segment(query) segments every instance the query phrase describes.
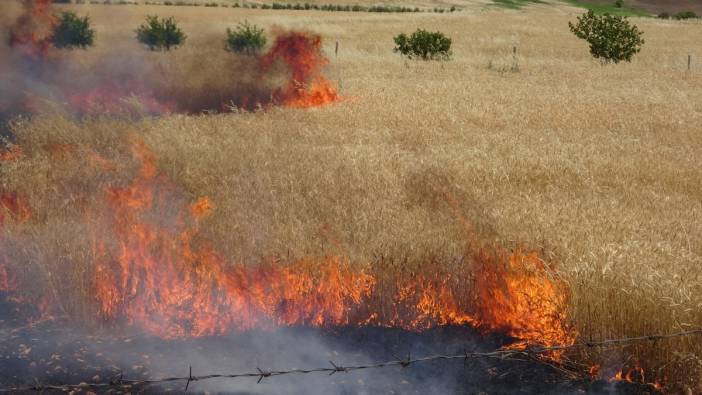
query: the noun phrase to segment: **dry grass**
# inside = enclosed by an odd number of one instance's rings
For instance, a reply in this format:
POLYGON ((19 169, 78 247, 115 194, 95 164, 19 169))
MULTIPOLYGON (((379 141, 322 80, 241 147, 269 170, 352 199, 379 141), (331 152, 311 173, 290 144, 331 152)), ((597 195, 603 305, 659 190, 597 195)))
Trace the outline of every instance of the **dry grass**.
MULTIPOLYGON (((66 262, 82 249, 65 231, 80 213, 81 201, 96 186, 129 179, 130 164, 124 136, 137 133, 159 154, 161 168, 177 181, 190 199, 209 195, 217 211, 202 226, 207 236, 230 261, 244 261, 264 255, 298 256, 336 254, 339 248, 353 260, 373 260, 380 256, 420 263, 429 257, 451 261, 463 253, 465 238, 461 225, 437 188, 449 191, 482 234, 508 246, 518 240, 543 247, 571 282, 573 319, 583 338, 596 339, 674 331, 702 325, 702 132, 702 61, 686 72, 687 51, 698 46, 702 23, 633 19, 645 32, 646 46, 631 64, 603 67, 589 56, 586 46, 569 33, 566 22, 575 18, 571 7, 535 6, 524 12, 474 9, 451 15, 383 15, 192 8, 154 9, 161 14, 175 15, 191 38, 187 45, 174 53, 152 55, 176 62, 205 53, 224 58, 220 40, 226 27, 244 19, 260 25, 312 30, 323 35, 328 54, 337 40, 341 46, 327 73, 340 87, 346 101, 312 110, 278 109, 263 112, 209 116, 171 116, 132 122, 101 120, 78 122, 59 117, 43 118, 17 125, 20 140, 29 147, 27 158, 0 170, 3 187, 26 192, 41 215, 28 230, 51 241, 66 262), (408 62, 392 53, 392 36, 419 27, 442 31, 454 39, 455 60, 444 63, 408 62), (41 148, 42 141, 80 143, 124 159, 124 171, 106 176, 84 167, 79 159, 50 160, 41 148), (496 71, 511 64, 512 45, 518 46, 519 73, 496 71), (340 243, 331 243, 326 226, 340 243)), ((661 368, 679 391, 685 386, 702 393, 702 347, 698 339, 685 339, 606 355, 614 366, 631 352, 650 368, 661 368)), ((108 52, 140 53, 131 31, 152 8, 84 6, 98 25, 98 48, 74 56, 88 63, 108 52)), ((217 66, 213 75, 237 72, 217 66)))

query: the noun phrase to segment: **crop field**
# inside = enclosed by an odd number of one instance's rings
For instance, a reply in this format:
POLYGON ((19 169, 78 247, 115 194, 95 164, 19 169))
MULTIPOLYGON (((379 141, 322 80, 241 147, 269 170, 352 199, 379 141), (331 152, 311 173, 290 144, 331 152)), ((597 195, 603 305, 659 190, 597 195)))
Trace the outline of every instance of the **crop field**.
MULTIPOLYGON (((570 338, 586 341, 678 332, 702 326, 702 22, 630 17, 644 33, 645 45, 630 63, 603 65, 589 54, 587 45, 567 29, 584 10, 565 3, 534 3, 515 9, 482 2, 416 2, 406 5, 426 8, 460 6, 452 13, 365 13, 146 5, 53 5, 58 10, 72 10, 89 15, 96 31, 96 47, 68 52, 65 59, 81 71, 109 68, 147 79, 163 79, 174 102, 204 102, 226 90, 252 85, 246 74, 257 67, 243 56, 224 51, 225 30, 244 20, 267 29, 270 46, 277 31, 307 31, 322 37, 322 52, 328 60, 322 72, 339 94, 338 100, 316 107, 274 106, 214 113, 173 113, 154 116, 74 116, 49 103, 40 103, 46 110, 11 121, 21 158, 0 162, 0 190, 25 196, 32 218, 0 228, 13 247, 7 265, 16 268, 19 284, 41 280, 59 302, 59 311, 86 322, 98 310, 109 315, 110 306, 95 306, 94 272, 99 260, 91 234, 108 231, 89 227, 86 218, 98 218, 105 203, 104 190, 115 185, 144 186, 134 179, 155 171, 168 180, 173 196, 161 211, 167 212, 185 201, 205 209, 187 236, 215 251, 225 265, 342 257, 353 265, 368 265, 378 278, 389 273, 450 273, 460 271, 467 244, 476 240, 504 251, 535 251, 567 289, 563 303, 570 338), (452 38, 452 59, 445 61, 408 60, 393 52, 393 37, 419 28, 441 32, 452 38), (184 45, 172 51, 148 52, 135 39, 135 30, 147 15, 173 16, 188 37, 184 45)), ((702 340, 697 336, 624 346, 616 350, 585 350, 574 358, 608 380, 612 371, 642 368, 646 382, 659 382, 671 393, 702 393, 702 340)), ((164 214, 163 227, 176 227, 179 220, 164 214)))

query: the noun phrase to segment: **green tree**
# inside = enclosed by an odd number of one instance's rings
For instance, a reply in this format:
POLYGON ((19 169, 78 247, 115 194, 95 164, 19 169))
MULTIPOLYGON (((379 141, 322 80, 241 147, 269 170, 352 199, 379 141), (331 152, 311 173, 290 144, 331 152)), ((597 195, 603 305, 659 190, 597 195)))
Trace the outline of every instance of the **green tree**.
POLYGON ((254 55, 260 52, 266 44, 267 40, 263 28, 249 24, 246 20, 242 23, 239 23, 235 30, 227 28, 227 33, 226 48, 230 51, 238 53, 244 53, 248 55, 254 55))
POLYGON ((159 19, 157 16, 146 16, 146 22, 139 27, 136 32, 138 41, 146 46, 151 50, 169 50, 184 43, 186 36, 178 26, 174 18, 172 17, 159 19))
POLYGON ((420 58, 424 60, 449 60, 452 53, 450 49, 452 41, 441 32, 431 32, 421 29, 419 29, 409 36, 403 33, 393 38, 396 45, 393 52, 399 52, 410 59, 415 58, 420 58))
POLYGON ((89 17, 87 16, 81 18, 75 12, 67 11, 61 14, 56 25, 54 27, 51 34, 51 42, 55 47, 68 49, 79 48, 84 49, 94 44, 95 32, 90 25, 89 17))
POLYGON ((641 47, 645 42, 641 37, 643 32, 639 30, 637 26, 630 24, 626 17, 617 16, 608 14, 601 15, 597 15, 591 10, 578 18, 577 24, 569 23, 570 30, 578 37, 587 41, 590 46, 590 52, 594 57, 599 59, 604 63, 618 63, 622 61, 630 62, 634 54, 640 52, 641 47))
POLYGON ((693 19, 698 17, 696 13, 692 11, 684 11, 678 13, 674 15, 674 18, 678 20, 693 19))

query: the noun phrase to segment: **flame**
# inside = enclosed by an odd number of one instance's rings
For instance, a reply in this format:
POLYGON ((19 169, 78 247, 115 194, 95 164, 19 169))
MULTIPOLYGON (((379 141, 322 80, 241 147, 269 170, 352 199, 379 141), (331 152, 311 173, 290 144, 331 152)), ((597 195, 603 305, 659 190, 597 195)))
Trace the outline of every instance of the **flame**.
POLYGON ((27 201, 22 195, 12 192, 7 192, 3 193, 0 193, 0 225, 11 219, 18 223, 22 223, 25 222, 31 218, 31 210, 27 201))
POLYGON ((208 83, 196 88, 201 92, 185 92, 175 81, 165 85, 156 70, 141 72, 128 69, 117 72, 108 67, 94 67, 88 72, 75 71, 70 62, 58 51, 49 52, 52 45, 52 33, 59 20, 51 11, 52 0, 22 0, 23 12, 10 28, 9 45, 20 56, 11 56, 0 68, 9 70, 6 84, 15 92, 10 98, 0 103, 0 115, 22 113, 40 113, 48 103, 60 102, 69 111, 77 115, 128 114, 134 113, 156 115, 179 113, 199 113, 203 111, 226 111, 232 108, 252 109, 274 105, 305 108, 323 105, 340 99, 336 89, 321 73, 322 67, 329 63, 322 53, 322 38, 318 35, 300 32, 279 32, 271 49, 264 56, 245 60, 260 73, 252 79, 259 82, 256 87, 243 89, 235 83, 228 92, 223 92, 210 99, 208 83), (270 86, 281 70, 272 66, 278 63, 284 64, 291 74, 281 87, 270 86), (60 78, 69 74, 71 78, 60 78))
POLYGON ((177 186, 159 172, 156 157, 143 142, 134 142, 133 154, 141 166, 132 184, 107 189, 104 195, 110 209, 106 217, 116 242, 113 246, 100 237, 93 241, 93 253, 97 260, 96 295, 101 315, 109 322, 124 321, 166 338, 212 335, 229 331, 297 325, 328 327, 344 325, 370 325, 422 330, 441 325, 469 325, 489 331, 502 331, 522 342, 550 345, 572 343, 576 337, 566 324, 563 283, 548 276, 547 266, 535 252, 487 252, 487 246, 474 251, 475 261, 484 263, 480 269, 464 273, 435 275, 424 274, 400 276, 394 279, 377 272, 371 263, 353 263, 340 256, 329 256, 321 259, 307 258, 286 262, 269 257, 255 264, 229 263, 199 234, 199 221, 213 212, 214 206, 206 196, 191 203, 181 198, 177 186), (476 298, 469 297, 470 277, 476 284, 476 298))
POLYGON ((51 45, 51 35, 53 27, 57 24, 57 19, 49 11, 52 4, 52 0, 23 0, 22 3, 24 11, 22 15, 17 19, 14 25, 10 28, 9 45, 14 48, 18 48, 24 55, 34 58, 41 58, 45 57, 51 45))
POLYGON ((617 381, 632 383, 648 385, 652 387, 657 390, 662 391, 664 388, 664 383, 665 379, 663 380, 656 379, 654 382, 647 382, 645 371, 637 361, 633 366, 625 372, 622 368, 614 374, 608 381, 611 382, 619 382, 617 381))
POLYGON ((203 197, 198 199, 195 203, 192 204, 191 208, 191 212, 192 216, 196 219, 201 219, 212 214, 213 206, 208 197, 203 197))
POLYGON ((633 383, 646 383, 645 374, 644 370, 637 362, 633 367, 626 371, 626 374, 622 368, 611 378, 610 377, 609 382, 622 381, 633 383))
MULTIPOLYGON (((3 226, 6 222, 13 221, 17 223, 23 223, 27 221, 31 218, 32 212, 28 202, 24 196, 14 192, 0 192, 0 231, 2 231, 3 226)), ((2 249, 4 235, 0 232, 0 292, 16 291, 17 287, 16 280, 12 273, 8 269, 8 264, 9 260, 3 247, 2 249)), ((18 145, 11 145, 5 149, 0 151, 0 162, 18 160, 22 155, 22 151, 18 145)))
MULTIPOLYGON (((0 193, 0 231, 5 223, 12 221, 16 223, 23 223, 29 220, 32 214, 29 204, 24 196, 13 192, 0 193)), ((8 268, 9 259, 6 254, 6 251, 2 248, 4 235, 0 233, 0 292, 4 292, 15 291, 18 287, 14 276, 8 268)))
POLYGON ((568 302, 567 284, 558 279, 537 253, 533 251, 529 252, 516 251, 502 256, 485 256, 486 252, 482 250, 480 262, 488 262, 477 269, 476 280, 479 296, 481 324, 492 330, 504 331, 516 339, 525 340, 521 345, 532 342, 547 346, 566 345, 573 344, 576 339, 576 332, 568 328, 565 308, 568 302), (504 269, 498 266, 505 265, 504 269))
POLYGON ((321 68, 330 62, 322 54, 322 40, 320 36, 311 33, 293 32, 279 34, 272 47, 261 59, 261 63, 264 70, 268 69, 275 63, 282 60, 291 71, 291 78, 286 87, 277 90, 272 94, 276 101, 290 107, 299 107, 303 108, 323 105, 341 99, 334 87, 321 73, 321 68))
POLYGON ((21 158, 23 153, 21 147, 17 145, 12 144, 4 148, 0 148, 0 162, 7 161, 13 161, 21 158))

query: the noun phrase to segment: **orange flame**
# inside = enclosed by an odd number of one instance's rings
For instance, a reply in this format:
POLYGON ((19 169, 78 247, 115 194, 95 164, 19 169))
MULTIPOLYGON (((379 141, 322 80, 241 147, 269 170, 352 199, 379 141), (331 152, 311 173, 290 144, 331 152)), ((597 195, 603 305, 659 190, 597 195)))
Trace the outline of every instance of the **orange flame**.
MULTIPOLYGON (((190 113, 217 110, 227 111, 233 105, 239 108, 250 109, 279 104, 284 106, 305 108, 327 104, 340 98, 333 84, 322 75, 321 68, 329 62, 322 54, 322 38, 318 35, 299 32, 280 32, 269 52, 259 59, 261 73, 259 77, 263 81, 277 73, 277 69, 272 69, 273 64, 281 62, 291 71, 290 77, 283 87, 273 88, 264 83, 252 93, 253 98, 235 88, 225 94, 219 96, 219 104, 211 99, 190 101, 188 97, 173 94, 173 88, 156 82, 155 78, 146 78, 143 74, 106 72, 99 69, 69 83, 63 79, 53 80, 51 76, 60 75, 70 62, 61 61, 62 55, 52 52, 52 59, 47 59, 52 43, 52 32, 58 22, 58 18, 50 12, 52 0, 23 0, 24 11, 10 28, 9 44, 21 56, 13 56, 10 62, 0 65, 2 69, 12 69, 23 77, 28 67, 37 67, 45 72, 25 76, 29 80, 40 79, 42 89, 36 90, 34 84, 27 84, 24 78, 8 81, 9 86, 15 89, 16 94, 0 103, 0 114, 21 112, 40 113, 47 101, 52 102, 58 97, 68 110, 80 115, 99 114, 130 114, 134 112, 151 114, 190 113)), ((206 84, 198 89, 208 89, 206 84)))
POLYGON ((277 102, 287 106, 304 108, 323 105, 341 99, 334 87, 321 73, 321 68, 329 62, 322 54, 322 41, 320 36, 309 33, 299 32, 289 32, 278 35, 273 46, 261 59, 261 63, 264 69, 270 68, 277 61, 283 61, 293 73, 287 86, 274 92, 273 96, 277 102))
POLYGON ((31 218, 31 210, 27 201, 23 196, 12 192, 8 192, 4 193, 0 193, 0 226, 8 219, 12 219, 18 223, 22 223, 31 218))
MULTIPOLYGON (((25 222, 31 218, 31 210, 27 201, 23 196, 16 193, 7 192, 5 193, 0 193, 0 231, 5 223, 11 220, 16 223, 21 223, 25 222)), ((8 265, 9 259, 6 255, 6 251, 2 247, 2 243, 4 235, 0 233, 0 292, 16 291, 17 285, 14 276, 8 269, 8 265)))
POLYGON ((573 344, 576 339, 576 333, 567 327, 566 307, 568 302, 567 286, 563 281, 558 279, 536 252, 527 252, 515 251, 508 255, 488 256, 482 251, 483 256, 479 261, 488 263, 477 269, 476 280, 479 296, 478 304, 480 309, 481 325, 493 330, 504 331, 516 339, 522 339, 524 343, 533 342, 546 346, 565 345, 573 344))
POLYGON ((648 385, 659 391, 664 389, 664 384, 665 379, 662 381, 657 379, 653 382, 647 382, 645 371, 637 361, 634 366, 629 369, 624 373, 624 369, 621 369, 614 374, 614 376, 609 379, 609 382, 615 382, 619 381, 631 383, 642 384, 648 385))
POLYGON ((56 18, 48 12, 52 4, 52 0, 23 0, 24 13, 18 18, 10 30, 9 41, 10 46, 19 49, 24 55, 36 58, 43 58, 46 54, 51 45, 51 31, 57 22, 56 18))
POLYGON ((21 158, 23 153, 21 148, 17 145, 10 145, 5 148, 0 148, 0 162, 7 161, 13 161, 21 158))
POLYGON ((566 324, 564 291, 562 282, 547 276, 547 267, 535 252, 497 252, 490 254, 483 248, 474 253, 476 262, 483 262, 483 267, 463 274, 429 275, 412 275, 390 283, 368 263, 354 264, 339 256, 316 259, 307 258, 285 263, 270 258, 257 265, 229 264, 206 242, 198 241, 198 220, 213 210, 211 202, 204 196, 191 205, 179 197, 177 187, 158 171, 155 155, 142 143, 134 143, 133 155, 142 163, 138 175, 131 185, 111 188, 105 192, 111 210, 107 217, 117 242, 113 246, 103 240, 95 240, 93 250, 97 259, 96 294, 102 316, 109 320, 123 320, 166 338, 218 334, 234 329, 244 330, 284 325, 334 326, 345 325, 369 325, 398 327, 410 330, 420 330, 443 325, 469 325, 491 331, 502 331, 523 342, 551 345, 572 343, 575 337, 566 324), (474 278, 477 301, 469 298, 470 278, 474 278))
POLYGON ((192 216, 196 219, 201 219, 205 217, 210 215, 213 209, 212 203, 210 201, 208 197, 202 197, 195 202, 191 207, 191 212, 192 216))
POLYGON ((613 377, 609 379, 610 382, 623 381, 633 383, 646 383, 645 374, 643 368, 637 363, 634 367, 630 368, 625 374, 623 369, 620 369, 613 377))

